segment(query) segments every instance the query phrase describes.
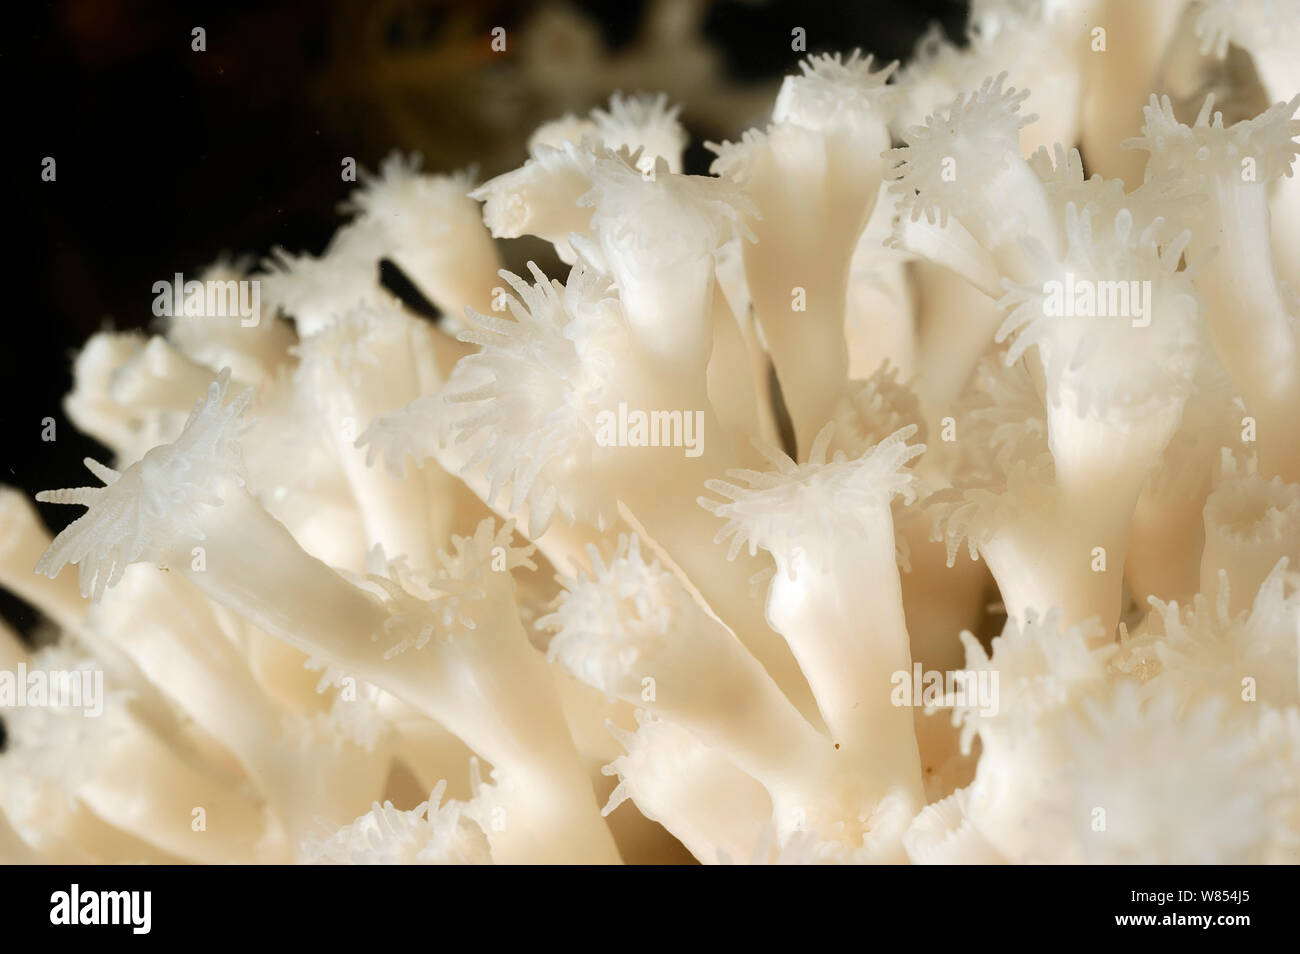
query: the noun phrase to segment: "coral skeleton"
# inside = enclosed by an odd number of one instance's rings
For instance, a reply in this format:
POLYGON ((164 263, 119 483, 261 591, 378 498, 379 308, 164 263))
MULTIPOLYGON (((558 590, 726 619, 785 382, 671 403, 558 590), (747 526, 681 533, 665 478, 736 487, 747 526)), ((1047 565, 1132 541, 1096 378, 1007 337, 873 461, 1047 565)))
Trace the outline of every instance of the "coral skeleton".
POLYGON ((34 645, 0 627, 0 671, 103 675, 95 717, 69 698, 24 707, 0 690, 0 861, 53 863, 606 864, 620 863, 1298 863, 1300 854, 1300 201, 1293 165, 1300 147, 1300 5, 1279 0, 975 0, 963 45, 931 31, 901 68, 855 51, 806 57, 783 82, 766 123, 716 144, 709 175, 686 173, 687 131, 666 94, 621 92, 586 116, 563 115, 532 133, 523 166, 483 182, 396 154, 353 190, 341 229, 320 256, 274 248, 264 260, 217 261, 203 280, 261 282, 260 321, 187 307, 147 332, 100 331, 77 354, 66 414, 113 455, 84 462, 96 485, 37 493, 36 501, 85 508, 52 539, 22 493, 0 491, 0 584, 42 611, 52 631, 34 645), (504 271, 501 239, 549 242, 563 270, 504 271), (443 316, 424 319, 380 282, 380 261, 394 265, 443 316), (1254 64, 1247 87, 1227 89, 1222 61, 1231 53, 1254 64))

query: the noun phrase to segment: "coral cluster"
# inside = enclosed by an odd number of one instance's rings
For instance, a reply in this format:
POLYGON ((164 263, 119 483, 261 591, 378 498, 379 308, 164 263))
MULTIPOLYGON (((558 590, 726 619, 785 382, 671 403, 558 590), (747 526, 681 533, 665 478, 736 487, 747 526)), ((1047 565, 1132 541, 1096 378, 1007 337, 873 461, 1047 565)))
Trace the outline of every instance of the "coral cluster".
POLYGON ((0 669, 104 673, 103 714, 90 719, 74 705, 8 706, 0 775, 0 857, 8 861, 454 863, 772 862, 1297 862, 1300 851, 1300 335, 1297 157, 1300 7, 1262 0, 976 0, 962 47, 929 33, 904 69, 857 54, 808 56, 783 83, 767 126, 717 146, 710 176, 682 172, 687 134, 664 96, 635 95, 537 129, 522 167, 481 184, 395 156, 353 193, 345 223, 320 257, 276 251, 259 270, 221 261, 201 282, 261 282, 258 321, 194 307, 148 334, 102 331, 79 352, 67 414, 115 455, 86 465, 101 486, 45 492, 37 500, 87 508, 52 541, 19 492, 0 495, 0 582, 44 611, 60 632, 37 649, 0 630, 0 669), (502 273, 497 240, 529 235, 549 241, 568 273, 502 273), (437 323, 416 316, 378 282, 386 259, 443 312, 437 323))

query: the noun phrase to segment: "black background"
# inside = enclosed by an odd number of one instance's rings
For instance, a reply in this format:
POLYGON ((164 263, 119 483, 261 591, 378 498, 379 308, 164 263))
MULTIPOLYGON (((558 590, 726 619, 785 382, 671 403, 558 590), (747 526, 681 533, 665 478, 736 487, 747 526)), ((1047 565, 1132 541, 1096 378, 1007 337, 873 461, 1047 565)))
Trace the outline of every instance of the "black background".
POLYGON ((6 888, 0 911, 6 914, 5 941, 63 945, 95 942, 133 949, 141 943, 172 950, 201 934, 209 946, 257 943, 259 948, 383 950, 408 934, 414 943, 435 944, 471 931, 491 938, 494 948, 510 945, 532 949, 578 943, 615 951, 664 945, 691 950, 765 949, 786 936, 823 948, 849 941, 870 949, 928 949, 978 945, 995 933, 1014 949, 1125 938, 1130 946, 1170 944, 1181 950, 1222 950, 1295 936, 1291 894, 1276 869, 1222 865, 1214 868, 1143 865, 1044 869, 1031 866, 982 867, 976 872, 924 866, 896 867, 885 875, 822 866, 762 870, 703 865, 689 868, 550 869, 540 879, 534 871, 469 868, 415 871, 401 866, 242 868, 236 871, 216 866, 24 869, 6 888), (151 890, 151 934, 136 936, 125 926, 50 926, 51 894, 75 883, 84 891, 151 890), (1116 925, 1116 915, 1248 915, 1249 925, 1200 927, 1116 925), (1248 891, 1245 903, 1191 901, 1161 905, 1132 900, 1133 892, 1176 891, 1248 891))

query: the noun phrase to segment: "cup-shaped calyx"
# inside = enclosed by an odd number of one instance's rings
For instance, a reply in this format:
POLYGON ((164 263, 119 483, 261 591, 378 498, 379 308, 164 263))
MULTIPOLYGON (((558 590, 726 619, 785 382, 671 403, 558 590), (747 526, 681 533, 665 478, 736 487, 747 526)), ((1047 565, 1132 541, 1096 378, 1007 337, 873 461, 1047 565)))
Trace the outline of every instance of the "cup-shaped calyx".
POLYGON ((904 130, 920 123, 960 92, 977 87, 985 78, 1006 71, 1012 84, 1031 93, 1027 106, 1040 116, 1040 122, 1021 131, 1022 150, 1028 154, 1040 145, 1077 141, 1083 79, 1079 66, 1088 39, 1078 28, 1081 7, 1095 0, 1070 0, 1063 4, 1000 2, 973 4, 961 44, 947 40, 943 29, 934 23, 918 41, 912 56, 899 71, 896 81, 902 95, 895 130, 904 130))
POLYGON ((954 426, 960 438, 947 475, 951 486, 933 493, 925 503, 934 520, 933 540, 946 540, 950 567, 965 540, 972 559, 983 556, 997 583, 1009 617, 1024 622, 1032 612, 1040 616, 1059 606, 1074 623, 1099 613, 1103 594, 1112 594, 1117 615, 1120 592, 1120 573, 1093 573, 1090 564, 1095 528, 1089 517, 1078 518, 1060 491, 1047 438, 1047 410, 1024 361, 1008 366, 998 358, 986 360, 954 426))
POLYGON ((295 255, 277 246, 261 265, 267 273, 261 280, 266 305, 293 319, 300 336, 305 336, 326 327, 349 308, 366 301, 376 301, 388 296, 379 284, 379 262, 385 254, 385 237, 373 221, 362 221, 345 226, 337 231, 322 255, 318 257, 306 253, 295 255))
POLYGON ((677 119, 678 106, 669 107, 665 94, 625 96, 615 92, 607 109, 594 109, 588 118, 569 116, 544 124, 529 138, 529 159, 518 169, 502 174, 472 191, 471 197, 484 203, 483 218, 492 235, 502 239, 534 234, 554 244, 562 260, 572 265, 577 256, 570 242, 570 233, 588 234, 592 213, 577 201, 591 189, 594 164, 601 159, 618 161, 643 174, 651 174, 661 159, 672 174, 680 173, 687 134, 677 119))
POLYGON ((386 617, 375 599, 302 550, 290 533, 257 502, 244 484, 238 437, 246 425, 239 419, 252 393, 246 390, 226 404, 228 374, 224 370, 199 403, 176 441, 153 448, 145 457, 120 473, 88 460, 87 464, 106 486, 39 493, 41 501, 83 505, 89 509, 57 535, 37 564, 37 572, 53 577, 67 564, 79 564, 82 594, 99 599, 108 587, 117 584, 128 564, 139 562, 182 572, 209 596, 246 616, 251 622, 307 651, 334 658, 351 656, 358 635, 378 631, 386 617))
MULTIPOLYGON (((1139 494, 1175 432, 1204 355, 1200 318, 1201 303, 1193 288, 1191 271, 1179 267, 1190 233, 1170 237, 1161 217, 1145 223, 1127 207, 1113 212, 1100 204, 1077 210, 1072 203, 1065 207, 1066 252, 1058 259, 1027 243, 1035 281, 1012 287, 1001 303, 1013 310, 998 333, 999 341, 1016 334, 1006 358, 1014 362, 1035 348, 1043 373, 1048 437, 1063 518, 1094 538, 1075 555, 1084 562, 1101 547, 1106 569, 1096 571, 1114 582, 1109 591, 1117 599, 1128 531, 1139 494)), ((1098 607, 1109 625, 1113 610, 1098 607)))
POLYGON ((1268 479, 1260 476, 1253 464, 1239 465, 1225 448, 1223 455, 1222 479, 1206 501, 1204 511, 1205 544, 1201 559, 1200 580, 1202 593, 1214 593, 1221 587, 1220 576, 1224 577, 1229 595, 1225 597, 1232 612, 1237 612, 1250 606, 1263 582, 1281 559, 1286 558, 1292 567, 1300 565, 1300 485, 1284 482, 1279 476, 1268 479))
POLYGON ((396 152, 381 162, 379 175, 362 174, 362 184, 342 207, 357 214, 355 226, 373 231, 377 251, 394 261, 427 297, 449 315, 462 315, 466 307, 481 309, 489 307, 500 261, 496 246, 483 221, 477 203, 468 195, 473 186, 469 174, 433 175, 420 172, 419 154, 407 158, 396 152))
POLYGON ((678 117, 681 106, 669 104, 667 94, 638 93, 630 95, 615 91, 606 108, 596 107, 584 119, 571 114, 543 124, 528 138, 529 157, 536 160, 546 147, 562 150, 566 142, 578 145, 590 139, 612 150, 626 149, 630 153, 639 153, 637 167, 643 171, 652 170, 658 157, 664 159, 672 173, 680 173, 688 136, 678 117))
POLYGON ((1147 178, 1172 171, 1192 181, 1205 198, 1186 250, 1204 263, 1196 276, 1197 289, 1205 296, 1208 324, 1218 355, 1244 397, 1248 412, 1258 418, 1261 465, 1268 473, 1278 473, 1291 480, 1300 477, 1300 440, 1291 418, 1300 398, 1300 347, 1297 343, 1292 310, 1279 281, 1270 242, 1269 187, 1279 179, 1292 174, 1291 166, 1299 148, 1294 138, 1300 133, 1300 120, 1293 119, 1300 97, 1275 105, 1253 118, 1225 127, 1221 113, 1213 112, 1213 97, 1207 99, 1193 125, 1182 124, 1175 117, 1170 100, 1153 98, 1145 111, 1144 135, 1125 144, 1148 152, 1147 178))
POLYGON ((1293 560, 1279 560, 1248 593, 1238 577, 1222 577, 1184 604, 1151 599, 1152 611, 1142 633, 1124 645, 1122 661, 1125 671, 1133 671, 1198 692, 1224 693, 1241 708, 1282 708, 1300 703, 1300 667, 1296 667, 1300 644, 1297 639, 1295 621, 1300 605, 1293 560))
POLYGON ((195 408, 177 441, 154 448, 121 474, 87 457, 85 464, 104 486, 40 492, 36 497, 41 502, 82 505, 89 509, 57 536, 36 567, 36 571, 53 578, 66 563, 79 564, 82 595, 100 597, 106 588, 117 583, 128 564, 145 561, 167 566, 178 559, 189 562, 189 546, 204 539, 203 520, 205 512, 219 506, 228 487, 242 487, 244 478, 237 440, 245 425, 239 420, 253 393, 243 390, 230 404, 222 406, 230 372, 225 371, 195 408))
POLYGON ((479 345, 479 351, 461 360, 443 392, 445 441, 460 459, 459 473, 466 475, 483 470, 488 483, 487 502, 492 504, 508 491, 508 509, 514 514, 527 505, 529 537, 536 539, 557 512, 571 524, 577 521, 602 528, 616 517, 616 500, 609 470, 615 451, 598 441, 600 413, 617 407, 632 358, 624 316, 607 279, 590 269, 574 267, 565 285, 547 279, 535 265, 530 265, 535 284, 503 271, 502 276, 516 294, 505 301, 513 320, 481 314, 475 317, 477 328, 464 334, 465 340, 479 345))
POLYGON ((870 377, 852 382, 843 395, 836 409, 832 446, 843 450, 850 456, 858 456, 898 431, 910 425, 916 425, 915 437, 925 440, 926 426, 920 402, 911 387, 900 379, 899 371, 886 360, 870 377))
POLYGON ((592 142, 580 143, 563 141, 557 145, 539 143, 530 149, 531 157, 524 166, 488 181, 471 193, 471 197, 484 203, 482 215, 485 223, 495 238, 515 238, 525 235, 535 235, 553 244, 562 260, 571 264, 576 261, 576 254, 569 242, 570 234, 587 232, 591 216, 590 211, 578 205, 578 199, 591 188, 591 167, 601 156, 634 165, 630 152, 618 152, 592 142))
POLYGON ((886 174, 898 198, 898 217, 892 242, 953 270, 991 296, 997 296, 1000 279, 1024 280, 1027 272, 1019 242, 1026 236, 1037 240, 1053 253, 1060 252, 1060 242, 1045 185, 1020 153, 1020 128, 1037 118, 1019 113, 1028 91, 1003 88, 1006 73, 986 80, 977 91, 960 94, 951 104, 904 133, 905 146, 887 152, 891 165, 886 174))
POLYGON ((729 481, 711 480, 706 486, 725 500, 701 499, 700 503, 727 521, 716 539, 729 539, 733 556, 744 547, 768 550, 777 564, 767 597, 768 622, 786 638, 810 685, 833 738, 843 746, 846 759, 852 759, 884 787, 896 787, 919 800, 920 771, 910 710, 891 704, 893 674, 911 668, 909 642, 904 620, 891 504, 895 496, 914 499, 913 477, 906 465, 925 450, 923 445, 907 445, 917 426, 904 427, 850 460, 843 452, 827 455, 835 427, 828 423, 813 444, 806 463, 798 464, 774 448, 765 451, 774 471, 729 471, 729 481))
MULTIPOLYGON (((1224 60, 1230 46, 1248 52, 1260 83, 1272 102, 1286 101, 1300 92, 1300 61, 1295 54, 1300 45, 1300 6, 1280 0, 1208 0, 1200 5, 1195 27, 1202 41, 1202 50, 1224 60)), ((1292 176, 1276 182, 1271 186, 1272 237, 1278 272, 1293 289, 1300 286, 1300 178, 1292 176)))
POLYGON ((895 66, 873 71, 871 58, 854 53, 846 59, 836 56, 812 57, 800 64, 800 74, 785 78, 768 128, 747 131, 740 142, 709 146, 719 155, 711 171, 741 184, 762 217, 752 226, 758 242, 743 247, 746 278, 802 446, 807 447, 830 416, 847 379, 849 363, 844 327, 850 264, 859 239, 873 211, 882 179, 895 91, 885 83, 895 66))
POLYGON ((1111 623, 1118 614, 1127 535, 1137 497, 1177 427, 1196 375, 1203 369, 1204 348, 1192 272, 1181 268, 1195 196, 1176 176, 1159 176, 1128 195, 1119 181, 1084 177, 1079 154, 1057 147, 1054 157, 1042 149, 1026 163, 1048 202, 1047 236, 1030 234, 1019 241, 1019 280, 1006 283, 999 305, 1011 311, 995 335, 998 342, 1013 338, 1005 356, 1008 365, 1029 362, 1029 375, 1017 370, 982 377, 981 388, 994 387, 995 404, 975 408, 960 445, 968 454, 984 437, 997 442, 997 450, 972 471, 953 473, 956 490, 937 497, 936 503, 962 501, 946 515, 950 544, 968 528, 984 527, 971 537, 997 577, 1010 612, 1020 617, 1030 606, 1041 613, 1060 605, 1071 623, 1099 612, 1111 623), (1069 580, 1092 581, 1086 586, 1059 586, 1069 580), (1046 425, 1046 446, 1033 446, 1046 425), (1151 353, 1163 356, 1153 367, 1151 353))
POLYGON ((579 205, 592 207, 591 237, 571 237, 578 252, 616 282, 629 326, 639 349, 673 375, 697 379, 701 388, 713 338, 712 307, 716 253, 735 236, 754 240, 746 221, 757 216, 751 201, 733 183, 710 177, 672 174, 662 157, 645 173, 616 158, 600 158, 591 167, 592 188, 579 199, 579 205))
POLYGON ((1109 219, 1087 207, 1078 212, 1071 204, 1065 210, 1066 253, 1060 259, 1029 243, 1027 256, 1035 281, 1012 287, 1001 303, 1013 310, 997 333, 999 342, 1015 335, 1006 356, 1009 364, 1035 348, 1044 373, 1049 439, 1060 483, 1069 488, 1106 479, 1123 482, 1109 491, 1135 492, 1174 431, 1201 360, 1200 307, 1189 273, 1178 266, 1189 239, 1188 232, 1162 243, 1162 220, 1145 225, 1124 208, 1109 219), (1153 367, 1152 354, 1162 356, 1153 367))

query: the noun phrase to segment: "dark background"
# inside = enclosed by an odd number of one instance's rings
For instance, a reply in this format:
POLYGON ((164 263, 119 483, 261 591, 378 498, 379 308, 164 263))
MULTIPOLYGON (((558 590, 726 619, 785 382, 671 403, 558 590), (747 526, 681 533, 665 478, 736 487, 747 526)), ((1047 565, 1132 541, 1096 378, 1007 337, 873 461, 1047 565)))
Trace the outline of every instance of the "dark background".
MULTIPOLYGON (((429 171, 451 171, 476 162, 483 179, 521 164, 527 136, 539 121, 604 103, 612 89, 601 86, 631 58, 645 63, 646 89, 691 82, 682 68, 655 69, 690 44, 646 45, 647 25, 661 7, 639 0, 570 3, 416 0, 201 4, 137 0, 66 0, 6 6, 0 49, 4 80, 7 292, 0 360, 0 479, 27 492, 88 482, 80 460, 88 454, 109 462, 105 451, 78 433, 61 412, 73 352, 99 327, 148 327, 153 281, 196 271, 225 252, 263 257, 273 245, 319 253, 340 221, 334 209, 350 188, 339 175, 343 155, 372 170, 392 148, 422 151, 429 171), (489 49, 493 26, 507 28, 507 52, 489 49), (41 419, 57 420, 57 441, 41 441, 41 419), (191 50, 191 29, 206 29, 206 53, 191 50), (45 156, 57 160, 56 182, 40 180, 45 156), (612 68, 591 69, 592 57, 612 68)), ((669 95, 687 106, 683 118, 692 136, 687 172, 704 173, 712 157, 699 143, 731 137, 765 120, 779 80, 802 55, 790 51, 792 27, 806 28, 809 53, 861 47, 883 61, 906 57, 929 22, 940 19, 950 37, 959 36, 966 11, 954 0, 834 3, 722 0, 694 5, 716 60, 718 81, 669 95)), ((28 609, 0 594, 0 613, 27 631, 37 617, 28 609)), ((77 515, 73 509, 46 507, 44 515, 58 529, 77 515)))

